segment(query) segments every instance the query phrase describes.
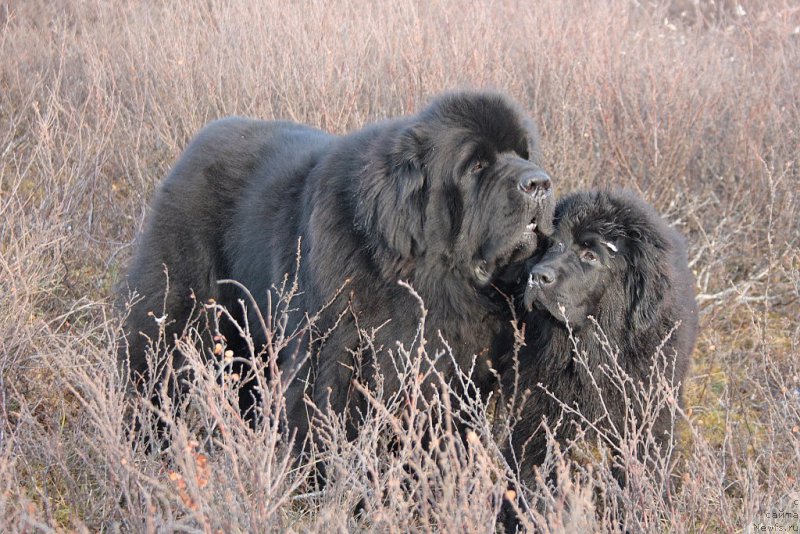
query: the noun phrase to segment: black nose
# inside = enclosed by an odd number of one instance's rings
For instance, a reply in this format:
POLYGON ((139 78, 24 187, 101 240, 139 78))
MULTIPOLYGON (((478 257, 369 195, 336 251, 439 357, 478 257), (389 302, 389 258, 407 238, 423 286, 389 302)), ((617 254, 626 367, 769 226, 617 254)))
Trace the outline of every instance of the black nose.
POLYGON ((538 265, 533 268, 530 273, 530 281, 542 287, 550 285, 556 280, 555 271, 549 267, 538 265))
POLYGON ((529 173, 525 173, 520 180, 519 184, 519 188, 523 193, 532 194, 537 191, 546 191, 550 189, 551 182, 549 176, 542 171, 538 170, 529 173))

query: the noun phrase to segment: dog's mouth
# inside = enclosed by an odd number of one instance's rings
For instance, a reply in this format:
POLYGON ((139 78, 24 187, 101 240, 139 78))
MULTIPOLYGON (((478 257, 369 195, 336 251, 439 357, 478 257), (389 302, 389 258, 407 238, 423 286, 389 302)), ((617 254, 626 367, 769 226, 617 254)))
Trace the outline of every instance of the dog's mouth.
POLYGON ((532 241, 535 246, 538 237, 546 237, 551 235, 554 231, 553 219, 554 215, 555 203, 552 193, 548 190, 537 194, 530 202, 528 206, 530 215, 522 231, 521 240, 522 245, 532 241))
POLYGON ((546 209, 540 209, 529 219, 516 243, 512 248, 508 263, 512 263, 526 259, 534 252, 540 240, 552 234, 554 230, 552 223, 552 213, 548 214, 546 209))
POLYGON ((555 209, 555 201, 552 192, 548 191, 536 200, 536 208, 531 219, 529 224, 526 226, 526 230, 537 231, 544 237, 552 235, 555 230, 553 222, 555 209))
POLYGON ((538 225, 535 216, 527 226, 526 224, 526 232, 530 233, 534 233, 536 230, 538 225))
POLYGON ((527 223, 523 226, 521 231, 517 229, 516 239, 510 240, 507 246, 500 250, 494 255, 495 259, 494 263, 499 267, 503 267, 522 262, 529 258, 535 251, 541 239, 543 239, 552 234, 553 230, 551 218, 546 215, 543 217, 539 210, 530 217, 527 223))
POLYGON ((510 267, 523 262, 533 255, 540 241, 554 232, 553 221, 554 202, 551 195, 547 194, 537 201, 520 226, 516 226, 514 231, 505 233, 509 240, 498 240, 495 247, 488 247, 489 250, 484 249, 478 260, 474 265, 474 276, 480 285, 485 285, 499 273, 501 274, 510 267))
POLYGON ((538 244, 539 238, 544 236, 539 230, 538 218, 535 215, 525 226, 516 243, 512 248, 510 256, 509 263, 522 260, 530 256, 538 244))
POLYGON ((558 305, 553 305, 543 289, 534 283, 529 279, 526 285, 523 297, 523 304, 526 312, 531 312, 535 310, 551 316, 555 321, 564 323, 564 316, 558 305))
POLYGON ((538 242, 540 237, 544 236, 538 231, 539 227, 537 219, 534 217, 525 227, 522 233, 520 238, 520 242, 517 248, 520 248, 524 246, 529 243, 533 243, 534 247, 538 242))
POLYGON ((541 289, 533 282, 533 278, 529 276, 525 289, 523 298, 523 302, 525 310, 531 312, 535 306, 538 309, 542 310, 546 308, 541 300, 541 289))

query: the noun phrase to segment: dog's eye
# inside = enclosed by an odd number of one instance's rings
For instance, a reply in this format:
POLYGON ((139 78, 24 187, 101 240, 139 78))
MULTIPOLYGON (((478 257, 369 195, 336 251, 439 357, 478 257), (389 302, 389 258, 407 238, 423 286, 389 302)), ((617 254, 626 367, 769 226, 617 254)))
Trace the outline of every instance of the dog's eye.
POLYGON ((588 263, 596 263, 599 259, 598 255, 590 249, 583 249, 580 254, 581 260, 588 263))
POLYGON ((470 173, 474 174, 479 172, 488 166, 488 162, 484 160, 480 159, 473 161, 471 168, 470 169, 470 173))

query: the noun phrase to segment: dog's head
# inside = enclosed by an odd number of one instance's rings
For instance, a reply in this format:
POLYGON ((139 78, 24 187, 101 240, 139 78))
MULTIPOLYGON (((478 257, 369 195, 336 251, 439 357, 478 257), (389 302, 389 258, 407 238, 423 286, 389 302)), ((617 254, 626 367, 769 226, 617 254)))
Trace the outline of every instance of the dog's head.
POLYGON ((520 261, 532 254, 540 238, 551 233, 554 204, 550 177, 540 168, 536 129, 515 104, 500 94, 461 92, 442 95, 409 121, 394 137, 385 168, 388 181, 375 196, 380 208, 375 208, 375 215, 390 247, 415 264, 420 261, 437 265, 435 272, 464 279, 477 286, 485 286, 500 269, 512 262, 520 261))
POLYGON ((558 321, 567 322, 576 330, 582 328, 591 316, 598 318, 604 315, 616 316, 612 324, 627 326, 631 331, 660 326, 656 324, 662 301, 669 292, 673 266, 672 253, 679 238, 647 204, 629 192, 593 192, 570 195, 559 202, 556 208, 554 232, 528 263, 529 273, 524 294, 524 306, 529 310, 534 308, 545 311, 558 321))

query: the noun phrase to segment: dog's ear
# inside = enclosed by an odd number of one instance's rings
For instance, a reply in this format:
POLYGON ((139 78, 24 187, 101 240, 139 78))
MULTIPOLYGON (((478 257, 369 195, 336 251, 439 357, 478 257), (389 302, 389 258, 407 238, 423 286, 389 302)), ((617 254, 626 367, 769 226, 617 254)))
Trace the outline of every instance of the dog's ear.
POLYGON ((651 329, 658 325, 659 317, 663 312, 663 301, 669 293, 672 277, 670 270, 672 265, 668 258, 669 246, 653 229, 638 228, 630 232, 625 242, 623 251, 627 261, 626 284, 627 300, 629 304, 628 315, 628 322, 635 332, 651 329))
POLYGON ((385 165, 375 169, 375 174, 369 176, 361 186, 361 198, 359 204, 359 217, 361 225, 367 233, 376 233, 380 240, 404 261, 412 259, 424 252, 422 234, 427 182, 424 165, 425 145, 425 136, 420 126, 412 124, 403 128, 394 138, 393 143, 385 157, 385 165))
POLYGON ((397 200, 402 203, 412 197, 421 193, 425 186, 424 160, 425 150, 425 136, 420 125, 412 125, 405 128, 397 137, 390 154, 389 171, 395 189, 397 200))

